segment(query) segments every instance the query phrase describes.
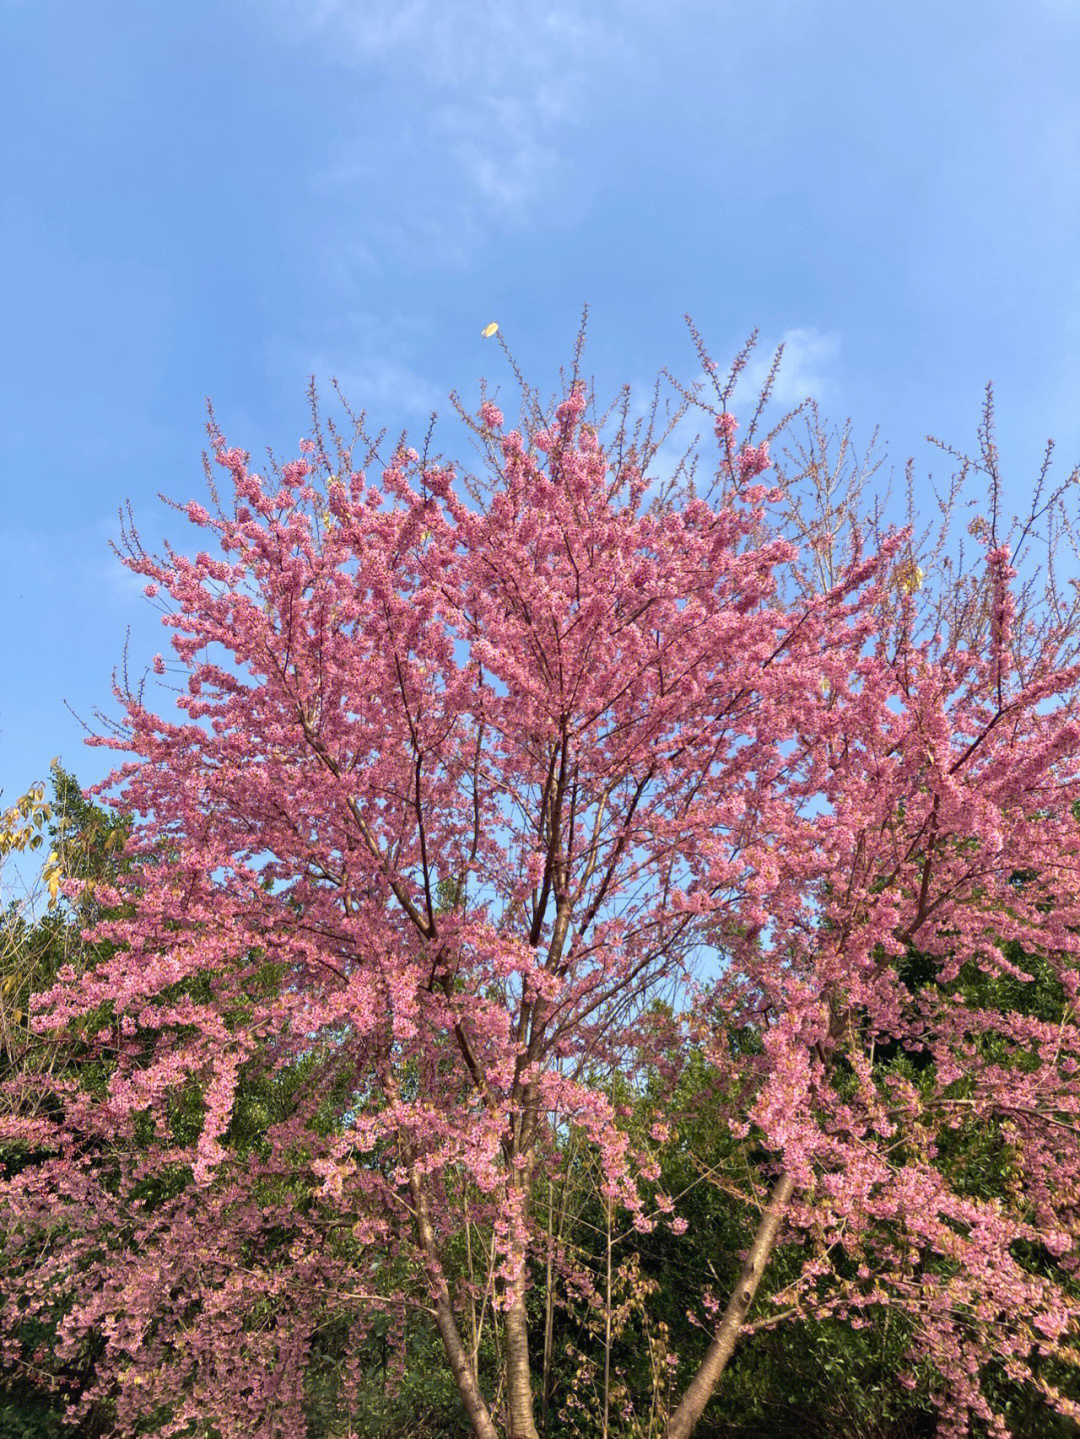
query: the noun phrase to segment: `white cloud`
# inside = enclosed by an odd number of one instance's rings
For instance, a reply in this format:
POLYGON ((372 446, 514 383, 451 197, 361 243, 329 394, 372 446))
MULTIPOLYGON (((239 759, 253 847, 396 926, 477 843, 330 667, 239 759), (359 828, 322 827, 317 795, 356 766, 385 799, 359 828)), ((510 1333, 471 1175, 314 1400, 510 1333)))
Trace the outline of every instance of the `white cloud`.
POLYGON ((609 7, 601 19, 578 0, 346 0, 278 0, 273 9, 283 38, 294 43, 299 38, 322 57, 360 72, 367 87, 386 86, 388 108, 376 155, 371 133, 348 135, 340 153, 311 177, 316 190, 344 192, 373 188, 391 165, 405 194, 424 196, 424 204, 364 219, 379 248, 401 260, 439 253, 443 261, 462 263, 495 221, 523 228, 577 159, 577 140, 596 99, 612 82, 612 67, 624 67, 632 52, 620 11, 632 11, 640 0, 609 7), (599 70, 606 85, 596 85, 599 70))
POLYGON ((744 370, 740 374, 733 396, 733 408, 742 409, 756 403, 769 372, 778 343, 783 342, 784 350, 770 399, 770 405, 789 410, 810 396, 820 403, 835 402, 839 395, 836 367, 840 348, 840 334, 834 330, 824 332, 810 326, 785 330, 779 342, 767 343, 759 339, 744 370))
POLYGON ((456 161, 459 173, 489 212, 524 223, 533 200, 555 176, 559 159, 557 148, 538 139, 536 107, 526 103, 519 95, 483 95, 480 104, 449 103, 438 108, 432 117, 432 128, 449 155, 456 161))
MULTIPOLYGON (((372 359, 350 370, 335 373, 342 394, 355 411, 391 406, 410 413, 429 415, 432 411, 449 409, 445 394, 407 366, 372 359)), ((312 364, 310 372, 318 374, 331 374, 334 368, 320 357, 312 364)))
POLYGON ((525 77, 531 80, 575 67, 586 52, 620 45, 619 34, 575 0, 552 4, 550 0, 402 0, 288 0, 279 0, 277 9, 295 33, 297 27, 344 42, 341 58, 366 67, 371 60, 403 57, 430 82, 455 88, 481 86, 499 88, 525 77))
POLYGON ((437 409, 441 414, 449 409, 445 390, 435 385, 413 366, 412 360, 418 348, 431 337, 431 320, 425 316, 398 312, 383 316, 367 311, 347 311, 338 318, 337 330, 341 338, 336 344, 313 350, 282 334, 272 338, 267 347, 267 368, 274 377, 294 387, 296 375, 314 375, 320 398, 329 404, 335 403, 330 381, 335 377, 348 405, 357 413, 366 410, 377 431, 385 425, 387 412, 425 416, 437 409))

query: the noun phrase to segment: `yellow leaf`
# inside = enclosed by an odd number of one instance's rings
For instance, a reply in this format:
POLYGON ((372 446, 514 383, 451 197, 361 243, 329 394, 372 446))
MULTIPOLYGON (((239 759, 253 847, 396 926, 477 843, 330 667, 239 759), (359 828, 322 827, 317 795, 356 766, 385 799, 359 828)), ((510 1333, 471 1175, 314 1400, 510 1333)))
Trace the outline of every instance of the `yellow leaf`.
POLYGON ((498 330, 498 324, 493 322, 486 326, 481 333, 483 338, 489 338, 495 335, 498 330))

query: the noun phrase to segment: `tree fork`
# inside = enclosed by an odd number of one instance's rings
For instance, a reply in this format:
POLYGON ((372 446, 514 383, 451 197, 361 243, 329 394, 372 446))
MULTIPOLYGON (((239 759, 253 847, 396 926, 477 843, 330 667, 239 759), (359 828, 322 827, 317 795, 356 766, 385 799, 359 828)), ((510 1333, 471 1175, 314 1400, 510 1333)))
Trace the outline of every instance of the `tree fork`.
POLYGON ((436 1239, 427 1204, 415 1165, 409 1156, 409 1183, 416 1214, 416 1227, 422 1250, 435 1280, 435 1309, 436 1321, 451 1370, 477 1439, 500 1439, 458 1329, 449 1288, 438 1257, 436 1239))
MULTIPOLYGON (((438 1253, 438 1244, 427 1198, 410 1141, 402 1136, 402 1147, 413 1206, 417 1238, 433 1282, 436 1322, 456 1385, 477 1439, 500 1439, 457 1324, 451 1295, 438 1253)), ((395 1078, 387 1070, 382 1077, 386 1092, 395 1102, 399 1102, 400 1094, 395 1078)))
POLYGON ((774 1245, 779 1228, 794 1191, 794 1180, 783 1171, 774 1183, 746 1259, 743 1264, 736 1284, 704 1358, 664 1431, 664 1439, 688 1439, 713 1393, 732 1355, 774 1245))

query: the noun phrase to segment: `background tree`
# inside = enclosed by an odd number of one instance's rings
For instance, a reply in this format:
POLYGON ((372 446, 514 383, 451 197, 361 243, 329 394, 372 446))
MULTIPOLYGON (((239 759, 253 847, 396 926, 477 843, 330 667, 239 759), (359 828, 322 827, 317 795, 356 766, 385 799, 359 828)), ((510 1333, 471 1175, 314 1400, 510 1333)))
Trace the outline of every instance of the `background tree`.
MULTIPOLYGON (((16 1138, 0 1144, 0 1161, 11 1175, 49 1157, 49 1146, 37 1147, 36 1140, 53 1137, 49 1117, 57 1114, 53 1083, 76 1072, 74 1048, 30 1030, 31 997, 50 988, 65 965, 79 973, 113 952, 110 945, 88 946, 80 932, 102 915, 95 893, 98 883, 111 881, 120 870, 127 822, 87 801, 74 777, 55 760, 50 769, 52 800, 46 802, 44 782, 36 784, 4 814, 0 843, 0 862, 13 855, 46 854, 28 882, 10 880, 10 865, 3 875, 0 928, 0 1108, 16 1138), (78 899, 73 905, 61 891, 73 881, 78 885, 78 899)), ((25 1332, 27 1358, 10 1352, 0 1375, 0 1436, 22 1439, 50 1439, 66 1430, 55 1394, 57 1381, 78 1387, 81 1373, 77 1365, 59 1374, 51 1373, 47 1355, 56 1331, 47 1316, 37 1316, 25 1332), (48 1380, 45 1395, 35 1380, 48 1380)))

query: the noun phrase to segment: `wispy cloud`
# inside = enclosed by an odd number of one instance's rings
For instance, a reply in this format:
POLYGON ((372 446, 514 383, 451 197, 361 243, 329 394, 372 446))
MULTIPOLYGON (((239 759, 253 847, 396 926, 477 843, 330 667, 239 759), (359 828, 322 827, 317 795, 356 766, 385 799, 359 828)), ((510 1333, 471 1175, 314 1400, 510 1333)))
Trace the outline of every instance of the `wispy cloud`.
POLYGON ((422 316, 399 313, 380 316, 370 312, 347 311, 339 317, 335 332, 341 337, 332 344, 314 350, 283 334, 272 338, 267 347, 267 369, 284 384, 293 387, 298 376, 314 375, 320 396, 331 402, 330 380, 335 379, 346 401, 355 412, 366 410, 377 430, 383 426, 387 412, 413 417, 447 409, 446 392, 423 375, 412 361, 418 349, 430 336, 430 320, 422 316))
MULTIPOLYGON (((433 411, 447 408, 445 395, 423 377, 407 366, 372 359, 354 368, 336 372, 335 377, 343 395, 354 409, 391 406, 412 414, 429 414, 433 411)), ((313 373, 331 374, 333 368, 320 358, 313 363, 313 373)))
POLYGON ((353 189, 385 172, 386 148, 392 150, 404 190, 425 200, 394 217, 376 212, 367 214, 368 230, 379 249, 405 261, 439 248, 442 260, 462 265, 494 221, 513 229, 523 227, 556 188, 560 174, 578 161, 577 137, 589 108, 595 114, 598 72, 626 62, 633 52, 618 12, 634 10, 637 2, 611 8, 602 19, 576 0, 515 0, 511 5, 484 0, 294 0, 278 0, 272 11, 293 43, 299 36, 339 64, 361 73, 369 86, 388 86, 386 113, 394 119, 380 131, 380 157, 373 157, 371 134, 356 132, 343 139, 340 153, 311 175, 317 191, 353 189))
POLYGON ((391 60, 400 54, 431 83, 453 87, 505 87, 523 77, 533 80, 555 72, 559 59, 571 70, 591 48, 620 44, 617 31, 574 0, 517 0, 509 5, 497 0, 315 0, 280 0, 276 8, 294 28, 297 24, 324 38, 329 32, 349 47, 341 56, 362 65, 373 59, 391 60))
POLYGON ((778 373, 771 393, 770 405, 784 409, 792 408, 809 396, 823 404, 834 402, 841 396, 836 366, 840 351, 840 333, 834 330, 824 332, 811 326, 785 330, 778 341, 769 342, 759 339, 745 368, 740 374, 733 396, 735 408, 755 405, 768 375, 778 343, 783 343, 784 349, 778 373))
POLYGON ((516 223, 524 223, 535 198, 555 179, 559 164, 558 147, 541 139, 538 131, 553 128, 539 117, 537 106, 514 94, 485 94, 478 103, 451 103, 437 108, 432 118, 433 130, 481 207, 488 213, 516 223))

